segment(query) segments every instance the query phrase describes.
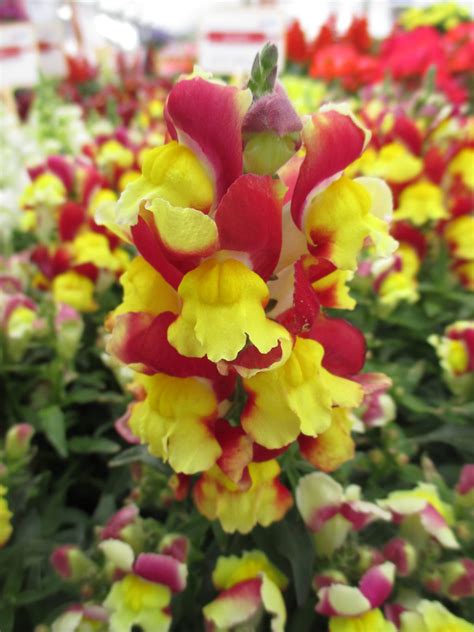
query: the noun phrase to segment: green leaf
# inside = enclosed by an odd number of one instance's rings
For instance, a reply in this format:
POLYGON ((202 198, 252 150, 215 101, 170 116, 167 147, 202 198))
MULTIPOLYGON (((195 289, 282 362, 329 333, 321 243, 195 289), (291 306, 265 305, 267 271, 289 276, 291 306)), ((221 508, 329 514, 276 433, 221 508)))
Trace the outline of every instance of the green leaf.
POLYGON ((106 438, 100 437, 74 437, 68 442, 69 448, 72 452, 80 454, 96 453, 103 454, 114 454, 120 450, 120 445, 117 443, 106 438))
POLYGON ((109 467, 118 467, 130 464, 131 463, 142 462, 150 466, 167 474, 170 474, 170 469, 159 459, 151 455, 148 451, 147 447, 142 445, 129 448, 112 458, 109 462, 109 467))
POLYGON ((41 428, 45 435, 61 457, 66 458, 68 454, 64 416, 62 411, 58 406, 54 405, 43 409, 38 413, 41 428))
POLYGON ((425 435, 412 438, 420 444, 435 443, 444 443, 451 446, 469 458, 474 458, 474 427, 470 426, 453 425, 447 424, 436 430, 425 435))

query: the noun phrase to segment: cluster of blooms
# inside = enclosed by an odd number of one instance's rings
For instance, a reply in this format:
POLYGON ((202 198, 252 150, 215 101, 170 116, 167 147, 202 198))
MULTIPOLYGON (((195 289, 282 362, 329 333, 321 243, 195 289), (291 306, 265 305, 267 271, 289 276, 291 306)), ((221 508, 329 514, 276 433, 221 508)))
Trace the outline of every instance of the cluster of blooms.
POLYGON ((458 16, 453 15, 452 2, 449 6, 433 8, 433 15, 417 21, 415 15, 408 12, 402 15, 398 24, 391 35, 381 42, 373 41, 368 33, 366 18, 355 18, 345 35, 338 35, 335 27, 336 21, 333 16, 324 24, 314 41, 309 45, 298 22, 293 22, 287 33, 287 54, 290 62, 301 65, 313 77, 329 82, 338 80, 346 91, 356 91, 363 86, 380 83, 388 75, 412 89, 419 85, 420 79, 432 67, 436 68, 436 85, 453 103, 460 104, 466 102, 468 94, 468 80, 472 65, 474 25, 467 10, 457 9, 458 16), (439 21, 443 23, 446 32, 438 32, 439 21))
POLYGON ((83 603, 72 604, 52 623, 51 632, 71 632, 87 630, 118 632, 129 631, 138 626, 145 632, 167 632, 172 620, 170 604, 173 595, 184 590, 187 576, 186 560, 189 552, 189 542, 185 537, 175 534, 163 534, 159 525, 155 521, 142 519, 135 505, 131 504, 124 507, 111 517, 105 526, 99 530, 99 541, 96 548, 89 556, 75 545, 63 545, 55 549, 51 556, 51 564, 63 580, 77 585, 86 599, 83 603))
POLYGON ((413 590, 413 579, 429 593, 455 602, 474 595, 474 560, 460 557, 443 561, 444 552, 458 552, 461 546, 452 528, 455 524, 458 536, 468 544, 473 535, 465 526, 472 517, 473 474, 474 466, 469 464, 463 468, 455 493, 449 493, 454 506, 443 501, 435 484, 421 482, 412 490, 390 492, 388 497, 373 503, 361 499, 361 489, 353 484, 345 489, 327 474, 315 472, 302 477, 297 485, 296 500, 300 514, 313 537, 318 563, 318 570, 313 583, 317 596, 316 612, 329 617, 329 632, 370 632, 375 629, 386 632, 422 630, 474 630, 474 626, 454 616, 438 602, 423 601, 413 590), (382 522, 379 531, 388 539, 376 548, 363 543, 363 531, 376 520, 382 522), (383 523, 394 525, 398 531, 384 530, 383 523), (380 610, 383 605, 385 614, 380 610))
POLYGON ((133 435, 181 475, 200 474, 193 491, 196 506, 210 520, 219 519, 225 531, 249 532, 256 523, 267 525, 283 517, 292 503, 290 492, 279 482, 280 465, 275 459, 297 441, 302 455, 318 468, 333 470, 353 455, 349 411, 363 401, 365 380, 360 375, 366 351, 362 334, 343 319, 328 317, 323 308, 354 308, 346 284, 354 274, 359 253, 370 242, 381 256, 388 256, 397 245, 388 232, 392 198, 386 183, 376 178, 350 179, 343 171, 363 153, 370 136, 345 106, 329 105, 306 120, 303 128, 282 88, 275 84, 274 50, 270 46, 256 64, 248 88, 241 89, 197 76, 181 79, 171 91, 164 109, 171 141, 145 154, 141 176, 124 189, 113 215, 98 213, 95 219, 131 240, 139 252, 122 277, 124 301, 108 318, 110 353, 135 370, 141 396, 129 411, 128 427, 133 435))
POLYGON ((13 514, 9 507, 7 495, 21 485, 23 481, 23 475, 32 455, 30 444, 34 431, 33 427, 28 424, 24 423, 12 426, 6 433, 0 445, 0 549, 6 545, 13 532, 13 527, 12 522, 13 514))
POLYGON ((351 173, 383 177, 389 182, 394 198, 394 219, 391 232, 401 245, 394 256, 371 266, 366 260, 359 272, 373 273, 374 288, 383 304, 394 306, 402 300, 413 302, 418 300, 418 274, 426 254, 439 248, 440 237, 450 252, 450 265, 453 275, 470 291, 474 286, 474 219, 472 213, 472 119, 456 112, 447 104, 441 109, 433 104, 419 93, 402 107, 391 105, 385 98, 373 93, 358 112, 373 134, 371 143, 358 162, 351 166, 351 173))

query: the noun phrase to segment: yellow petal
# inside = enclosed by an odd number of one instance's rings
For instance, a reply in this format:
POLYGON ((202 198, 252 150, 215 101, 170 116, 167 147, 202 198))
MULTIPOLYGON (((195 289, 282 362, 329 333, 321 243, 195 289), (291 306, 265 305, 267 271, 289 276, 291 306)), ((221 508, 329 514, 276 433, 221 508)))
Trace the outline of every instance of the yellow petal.
POLYGON ((233 360, 249 340, 262 353, 266 353, 278 345, 280 340, 288 339, 289 335, 285 328, 266 317, 264 307, 268 300, 269 293, 266 285, 260 277, 239 261, 232 259, 220 261, 215 257, 205 261, 185 275, 178 289, 178 293, 182 300, 182 308, 179 317, 168 329, 168 341, 183 355, 189 357, 202 357, 206 355, 212 361, 233 360))

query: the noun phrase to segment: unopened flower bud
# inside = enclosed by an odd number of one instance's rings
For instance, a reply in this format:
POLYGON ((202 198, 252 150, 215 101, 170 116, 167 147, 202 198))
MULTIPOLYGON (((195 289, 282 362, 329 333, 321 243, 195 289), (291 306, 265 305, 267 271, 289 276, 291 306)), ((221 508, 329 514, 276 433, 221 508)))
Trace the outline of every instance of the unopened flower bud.
POLYGON ((442 564, 441 568, 441 572, 443 583, 443 591, 446 596, 455 600, 474 596, 474 560, 466 558, 462 559, 456 560, 442 564))
POLYGON ((312 584, 314 590, 318 592, 321 588, 329 586, 333 584, 347 584, 348 581, 345 575, 341 572, 335 569, 327 569, 314 576, 312 584))
POLYGON ((459 481, 456 487, 456 499, 458 504, 464 507, 470 508, 468 507, 474 508, 474 464, 468 464, 462 468, 459 481))
POLYGON ((358 550, 359 557, 358 562, 358 570, 363 573, 372 567, 376 565, 380 564, 384 562, 383 556, 381 552, 369 546, 361 546, 358 550))
POLYGON ((402 538, 394 538, 386 544, 383 550, 383 554, 386 560, 390 561, 395 564, 397 575, 404 577, 410 575, 416 567, 417 561, 417 551, 411 543, 402 538))
POLYGON ((161 539, 159 546, 160 553, 173 557, 179 561, 184 563, 186 560, 189 553, 190 545, 188 538, 178 534, 168 534, 161 539))
POLYGON ((58 308, 57 314, 55 318, 56 345, 59 356, 68 360, 73 359, 78 349, 84 326, 80 313, 72 307, 62 303, 58 308))
POLYGON ((91 575, 95 569, 95 565, 79 548, 74 545, 63 545, 54 550, 50 558, 50 563, 58 574, 65 580, 73 582, 77 582, 91 575))
POLYGON ((30 448, 31 439, 34 434, 34 428, 29 424, 23 423, 21 424, 17 424, 11 427, 6 434, 5 447, 6 455, 8 460, 16 460, 20 459, 26 455, 30 448))

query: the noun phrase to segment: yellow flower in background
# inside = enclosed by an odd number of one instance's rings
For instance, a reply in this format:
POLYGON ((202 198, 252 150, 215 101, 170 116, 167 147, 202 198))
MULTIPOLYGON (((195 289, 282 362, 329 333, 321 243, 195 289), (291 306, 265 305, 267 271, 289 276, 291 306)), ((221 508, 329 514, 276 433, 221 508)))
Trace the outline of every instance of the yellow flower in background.
POLYGON ((377 156, 377 152, 372 146, 368 146, 360 157, 345 169, 345 173, 347 176, 352 177, 359 173, 368 176, 374 175, 376 172, 377 156))
POLYGON ((13 529, 11 522, 11 519, 13 515, 9 509, 7 501, 5 497, 8 490, 4 486, 0 485, 0 549, 4 546, 11 536, 13 529))
POLYGON ((357 617, 331 617, 329 623, 329 632, 397 632, 394 624, 386 620, 379 609, 375 609, 357 617))
POLYGON ((66 189, 61 179, 50 173, 44 173, 38 177, 26 187, 20 199, 20 205, 24 207, 31 207, 42 206, 55 207, 60 205, 66 200, 66 189))
POLYGON ((79 235, 74 241, 71 246, 71 251, 75 265, 90 263, 98 267, 114 272, 120 269, 121 263, 114 252, 111 251, 109 241, 105 235, 93 231, 89 231, 79 235))
POLYGON ((92 196, 89 203, 88 210, 88 216, 94 217, 97 212, 105 205, 110 205, 114 208, 118 198, 116 193, 110 189, 98 189, 92 196))
POLYGON ((404 274, 408 276, 415 277, 419 270, 421 265, 421 261, 417 251, 414 247, 407 243, 402 242, 399 246, 396 253, 400 257, 402 264, 402 269, 404 274))
POLYGON ((64 303, 80 311, 87 312, 95 311, 98 307, 94 299, 94 284, 90 279, 79 274, 73 271, 69 271, 55 277, 53 281, 53 295, 55 303, 64 303))
POLYGON ((420 226, 430 221, 437 221, 441 219, 445 219, 449 216, 443 202, 443 196, 441 188, 430 182, 422 180, 405 188, 400 195, 399 205, 394 214, 394 220, 409 220, 413 225, 420 226))
POLYGON ((474 189, 474 148, 464 148, 455 156, 448 166, 448 171, 451 175, 460 177, 465 186, 471 189, 474 189))
POLYGON ((454 257, 470 261, 474 260, 474 216, 470 215, 463 215, 454 219, 447 224, 444 232, 444 236, 450 247, 454 257))
POLYGON ((115 165, 127 169, 134 163, 134 153, 116 140, 110 140, 102 144, 97 152, 96 161, 99 166, 104 167, 110 165, 115 165))
POLYGON ((401 613, 401 625, 400 632, 474 632, 474 625, 450 613, 441 603, 424 600, 418 604, 416 611, 406 611, 401 613))
POLYGON ((326 96, 327 90, 324 83, 316 80, 305 77, 290 75, 281 76, 281 82, 287 93, 289 98, 297 113, 301 116, 308 114, 312 114, 322 103, 326 96))
POLYGON ((393 142, 383 146, 377 156, 377 158, 373 165, 372 175, 382 178, 394 183, 404 183, 417 177, 423 171, 423 161, 412 153, 403 145, 397 142, 393 142))
POLYGON ((392 271, 383 279, 378 288, 378 293, 381 303, 390 307, 395 307, 401 301, 406 301, 410 303, 414 303, 419 299, 418 284, 416 278, 403 272, 392 271))

